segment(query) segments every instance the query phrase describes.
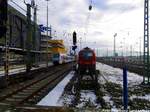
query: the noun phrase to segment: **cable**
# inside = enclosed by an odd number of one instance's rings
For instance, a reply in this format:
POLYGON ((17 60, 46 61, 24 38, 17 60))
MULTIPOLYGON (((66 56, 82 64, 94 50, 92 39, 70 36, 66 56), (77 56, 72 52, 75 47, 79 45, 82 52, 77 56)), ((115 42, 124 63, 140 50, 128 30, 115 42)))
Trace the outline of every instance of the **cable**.
POLYGON ((22 11, 27 12, 26 10, 21 7, 15 2, 12 0, 9 1, 11 2, 21 9, 22 11))
POLYGON ((85 24, 85 34, 84 32, 85 36, 84 34, 85 38, 85 44, 86 42, 87 35, 88 33, 88 29, 90 22, 91 13, 92 7, 92 2, 93 4, 92 0, 90 0, 89 9, 87 17, 85 24))

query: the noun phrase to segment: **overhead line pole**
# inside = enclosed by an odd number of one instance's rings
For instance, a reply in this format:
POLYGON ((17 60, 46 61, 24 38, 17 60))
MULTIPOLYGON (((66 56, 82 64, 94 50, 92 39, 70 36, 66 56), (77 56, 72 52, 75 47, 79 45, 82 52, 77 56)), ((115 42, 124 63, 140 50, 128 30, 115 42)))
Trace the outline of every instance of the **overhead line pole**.
POLYGON ((49 1, 51 0, 46 0, 47 2, 47 46, 46 50, 47 54, 46 59, 46 65, 48 68, 48 59, 49 61, 48 56, 48 23, 49 25, 48 16, 48 1, 49 1))
POLYGON ((150 68, 149 64, 150 66, 149 61, 149 0, 145 0, 144 5, 144 54, 143 58, 144 62, 144 72, 143 76, 144 74, 143 79, 143 84, 147 84, 150 83, 150 68))
MULTIPOLYGON (((37 50, 36 44, 37 44, 36 40, 37 34, 36 36, 37 32, 37 5, 33 4, 34 12, 33 16, 34 14, 34 24, 33 37, 33 50, 37 51, 35 50, 37 50)), ((33 62, 35 65, 36 67, 37 63, 38 55, 36 54, 34 54, 33 58, 34 58, 33 62)))
POLYGON ((31 28, 32 30, 31 25, 31 4, 27 3, 24 1, 25 5, 26 3, 27 9, 27 35, 26 39, 27 37, 26 42, 27 53, 26 58, 26 72, 29 72, 31 70, 32 64, 31 54, 32 44, 31 46, 32 39, 32 35, 31 28))
POLYGON ((9 36, 6 36, 10 33, 7 31, 8 26, 6 25, 9 24, 7 20, 8 20, 8 13, 7 15, 8 11, 8 1, 6 0, 0 0, 0 38, 5 38, 5 49, 6 47, 5 52, 5 56, 4 65, 5 63, 4 67, 6 80, 8 81, 9 77, 8 75, 9 73, 9 36))
POLYGON ((116 55, 116 39, 117 33, 115 33, 114 36, 114 58, 116 55))

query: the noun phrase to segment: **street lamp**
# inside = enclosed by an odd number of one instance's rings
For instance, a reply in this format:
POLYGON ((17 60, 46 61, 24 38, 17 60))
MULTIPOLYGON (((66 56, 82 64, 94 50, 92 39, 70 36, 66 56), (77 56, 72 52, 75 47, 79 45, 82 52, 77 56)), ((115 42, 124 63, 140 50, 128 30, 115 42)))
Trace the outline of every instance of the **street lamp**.
POLYGON ((114 58, 116 55, 116 41, 115 36, 116 38, 117 34, 116 32, 114 35, 114 58))
POLYGON ((47 51, 46 49, 47 53, 47 64, 46 62, 48 68, 48 1, 51 1, 49 0, 44 0, 47 1, 47 51))

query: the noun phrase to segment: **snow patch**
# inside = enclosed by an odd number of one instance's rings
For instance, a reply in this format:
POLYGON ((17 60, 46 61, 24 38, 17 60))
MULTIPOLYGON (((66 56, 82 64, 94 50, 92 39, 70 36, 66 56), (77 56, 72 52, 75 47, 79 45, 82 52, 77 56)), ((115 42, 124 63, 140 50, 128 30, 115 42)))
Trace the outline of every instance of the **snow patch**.
POLYGON ((72 77, 73 77, 74 73, 73 71, 69 73, 56 87, 51 91, 38 103, 37 104, 37 105, 46 106, 62 106, 60 102, 59 104, 58 101, 61 96, 63 92, 65 87, 72 77))
MULTIPOLYGON (((97 69, 99 69, 101 73, 108 81, 118 84, 123 85, 123 70, 119 68, 115 68, 111 66, 97 62, 97 69)), ((143 77, 135 73, 127 72, 128 78, 128 85, 131 87, 135 85, 140 85, 138 84, 142 83, 143 79, 143 77)))
POLYGON ((80 102, 76 107, 79 108, 86 107, 87 105, 93 107, 94 105, 96 107, 97 106, 96 101, 96 96, 94 92, 89 90, 81 90, 80 95, 81 93, 80 102), (89 104, 87 104, 87 103, 88 103, 89 104))
POLYGON ((134 95, 130 96, 131 101, 132 100, 136 98, 138 99, 142 99, 150 101, 150 94, 143 96, 138 96, 134 95))
POLYGON ((65 95, 61 96, 63 97, 59 99, 58 104, 64 106, 62 105, 69 106, 69 103, 70 105, 75 97, 74 95, 63 94, 65 95))
POLYGON ((114 106, 114 102, 112 101, 110 96, 108 95, 104 96, 103 95, 103 99, 104 99, 106 103, 110 103, 111 107, 117 108, 114 106))

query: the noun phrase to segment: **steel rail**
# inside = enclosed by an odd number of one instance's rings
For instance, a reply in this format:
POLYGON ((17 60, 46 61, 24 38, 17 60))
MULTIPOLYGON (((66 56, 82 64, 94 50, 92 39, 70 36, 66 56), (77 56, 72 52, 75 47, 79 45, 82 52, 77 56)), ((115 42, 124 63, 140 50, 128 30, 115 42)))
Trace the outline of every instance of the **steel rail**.
POLYGON ((5 99, 10 97, 10 96, 14 95, 23 90, 41 81, 49 77, 54 75, 56 73, 62 71, 58 69, 55 70, 51 72, 53 73, 51 73, 39 79, 32 82, 31 83, 24 86, 6 95, 0 98, 0 101, 6 100, 5 99))
POLYGON ((20 105, 24 103, 25 102, 26 102, 30 99, 37 94, 43 89, 47 87, 48 85, 52 83, 58 79, 59 79, 63 78, 66 74, 64 73, 68 73, 66 72, 70 71, 70 69, 66 70, 68 71, 64 70, 63 71, 60 75, 59 73, 58 76, 57 76, 53 79, 47 83, 45 84, 35 91, 30 95, 22 100, 22 101, 19 102, 15 105, 20 105))

